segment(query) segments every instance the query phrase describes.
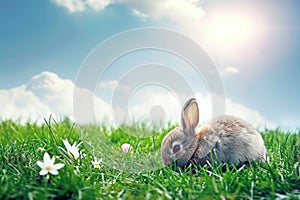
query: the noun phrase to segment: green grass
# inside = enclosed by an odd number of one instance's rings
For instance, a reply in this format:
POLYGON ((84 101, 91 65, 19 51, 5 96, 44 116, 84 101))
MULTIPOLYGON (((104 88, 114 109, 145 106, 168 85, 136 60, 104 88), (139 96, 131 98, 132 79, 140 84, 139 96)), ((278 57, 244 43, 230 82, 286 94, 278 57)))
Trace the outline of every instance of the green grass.
MULTIPOLYGON (((262 134, 268 150, 268 162, 264 164, 258 163, 254 166, 250 166, 242 169, 229 169, 222 172, 222 166, 206 166, 196 169, 196 173, 192 175, 191 170, 182 171, 178 170, 173 171, 168 168, 162 168, 151 171, 144 171, 132 173, 112 168, 114 160, 107 149, 103 152, 98 154, 103 156, 103 166, 99 169, 94 169, 91 162, 94 158, 87 147, 81 144, 80 149, 87 154, 85 158, 74 160, 63 153, 59 146, 63 147, 62 139, 68 138, 71 143, 81 141, 82 129, 78 130, 68 119, 58 123, 52 120, 46 124, 40 125, 29 123, 22 125, 12 121, 0 121, 0 199, 113 199, 232 199, 270 199, 281 198, 300 199, 300 133, 283 133, 278 130, 265 130, 262 134), (37 160, 42 160, 44 152, 38 150, 39 147, 43 148, 52 156, 58 156, 56 162, 65 163, 65 167, 59 170, 59 175, 51 176, 49 180, 44 176, 39 175, 40 168, 36 164, 37 160), (74 174, 75 166, 79 166, 79 172, 74 174)), ((159 150, 161 141, 165 134, 175 126, 171 125, 159 133, 147 138, 138 138, 133 135, 125 135, 124 128, 114 129, 102 126, 101 132, 106 139, 99 142, 101 146, 112 144, 116 149, 124 143, 130 143, 134 148, 134 156, 138 155, 145 155, 145 153, 159 150)), ((132 133, 144 127, 126 127, 132 133)), ((119 163, 123 159, 115 158, 119 163)), ((133 155, 127 154, 127 158, 133 155)))

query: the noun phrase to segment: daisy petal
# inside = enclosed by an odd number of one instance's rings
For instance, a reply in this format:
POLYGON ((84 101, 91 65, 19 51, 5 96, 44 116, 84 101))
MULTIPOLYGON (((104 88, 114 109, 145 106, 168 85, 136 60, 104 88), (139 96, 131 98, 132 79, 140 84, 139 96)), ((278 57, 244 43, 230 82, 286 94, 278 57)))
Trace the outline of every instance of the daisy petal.
POLYGON ((36 162, 36 163, 40 168, 44 168, 44 166, 45 166, 43 162, 39 161, 36 162))
POLYGON ((50 164, 53 165, 55 161, 55 157, 54 155, 51 159, 50 164))
POLYGON ((49 172, 53 175, 57 175, 58 173, 58 171, 54 169, 51 169, 49 172))
POLYGON ((71 147, 70 142, 69 144, 68 139, 64 139, 63 142, 63 143, 65 146, 67 150, 68 152, 71 147))
POLYGON ((44 175, 48 174, 48 171, 43 169, 39 172, 40 175, 44 175))
POLYGON ((46 152, 45 152, 43 157, 44 163, 49 163, 50 161, 50 157, 48 153, 46 152))
POLYGON ((52 167, 57 170, 58 170, 62 168, 63 166, 64 168, 64 164, 60 163, 56 164, 52 167))
POLYGON ((79 146, 83 143, 81 141, 76 147, 78 150, 79 146))

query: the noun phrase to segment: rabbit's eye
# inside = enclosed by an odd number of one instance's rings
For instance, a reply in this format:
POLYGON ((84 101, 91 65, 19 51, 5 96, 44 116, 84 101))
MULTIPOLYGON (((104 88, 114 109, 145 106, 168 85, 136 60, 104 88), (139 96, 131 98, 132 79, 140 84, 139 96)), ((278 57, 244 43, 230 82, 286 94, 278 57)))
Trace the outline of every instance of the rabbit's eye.
POLYGON ((175 145, 173 148, 173 153, 177 153, 180 149, 180 145, 175 145))

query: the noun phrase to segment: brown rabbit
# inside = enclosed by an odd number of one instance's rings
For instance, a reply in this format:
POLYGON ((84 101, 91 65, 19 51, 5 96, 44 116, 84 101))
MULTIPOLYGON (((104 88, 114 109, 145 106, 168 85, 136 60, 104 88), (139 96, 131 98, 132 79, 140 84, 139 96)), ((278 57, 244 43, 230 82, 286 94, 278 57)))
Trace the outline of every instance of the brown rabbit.
POLYGON ((199 121, 199 110, 196 100, 193 98, 186 102, 182 110, 181 121, 181 127, 176 127, 167 134, 163 140, 161 146, 161 152, 162 160, 165 166, 169 166, 175 162, 181 168, 185 167, 192 163, 203 165, 208 162, 211 162, 212 157, 218 163, 224 162, 225 163, 238 165, 250 161, 260 161, 264 162, 266 158, 266 148, 263 140, 259 132, 252 126, 243 120, 234 116, 221 116, 201 126, 199 133, 195 131, 199 121))

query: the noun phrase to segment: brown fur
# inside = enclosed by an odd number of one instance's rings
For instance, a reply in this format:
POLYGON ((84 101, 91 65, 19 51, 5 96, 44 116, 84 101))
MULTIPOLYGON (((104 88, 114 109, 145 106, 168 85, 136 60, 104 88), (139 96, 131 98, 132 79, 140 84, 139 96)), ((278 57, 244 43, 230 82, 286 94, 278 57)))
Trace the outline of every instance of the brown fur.
POLYGON ((169 132, 162 141, 161 152, 163 162, 166 166, 171 164, 175 161, 179 167, 184 167, 191 163, 195 163, 203 166, 207 161, 211 161, 211 156, 213 156, 214 160, 218 162, 223 162, 236 165, 250 161, 264 161, 266 157, 266 150, 263 139, 253 126, 238 117, 232 116, 221 116, 203 125, 200 129, 198 133, 196 133, 194 128, 198 124, 199 118, 198 107, 195 99, 192 99, 187 102, 182 111, 182 123, 181 127, 178 127, 169 132), (175 144, 180 145, 181 149, 179 152, 173 153, 173 148, 175 144))

